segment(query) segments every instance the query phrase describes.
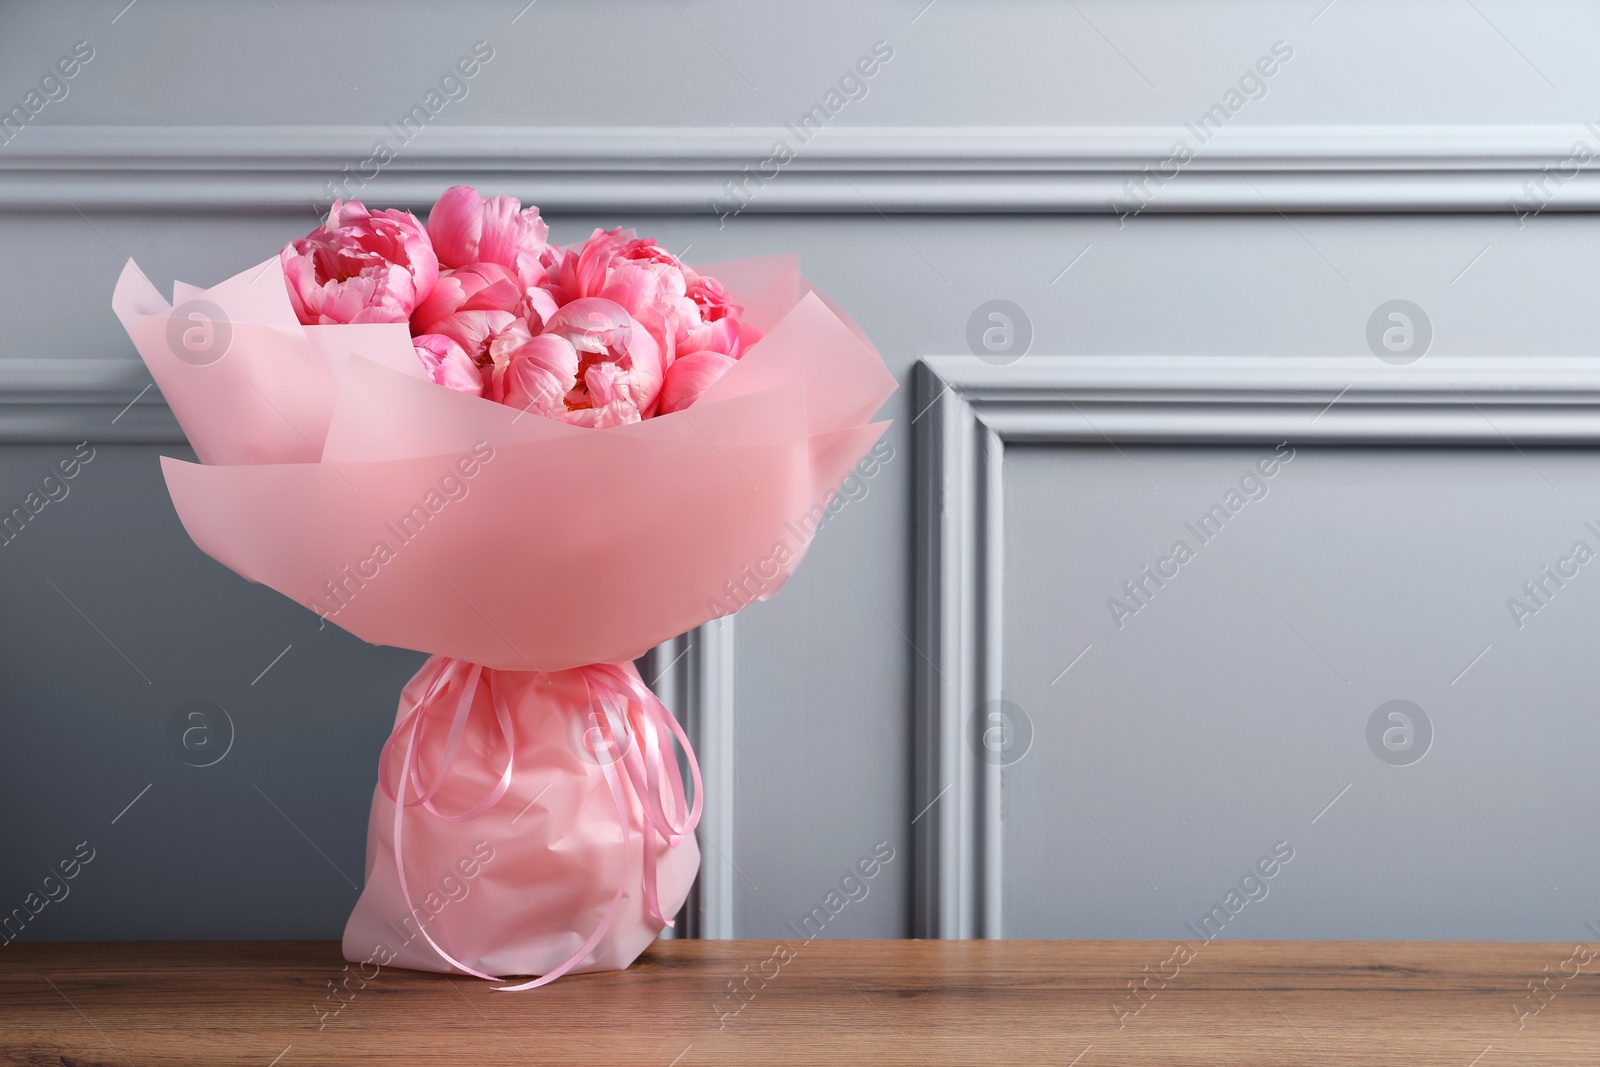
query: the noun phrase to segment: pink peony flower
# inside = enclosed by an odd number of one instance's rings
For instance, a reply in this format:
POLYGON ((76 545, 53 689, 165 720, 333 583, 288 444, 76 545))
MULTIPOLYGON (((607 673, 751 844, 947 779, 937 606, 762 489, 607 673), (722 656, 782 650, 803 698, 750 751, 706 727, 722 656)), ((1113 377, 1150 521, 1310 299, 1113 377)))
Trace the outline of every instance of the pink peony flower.
POLYGON ((757 342, 762 336, 759 330, 741 322, 742 308, 732 302, 727 292, 716 279, 691 272, 687 286, 686 295, 696 308, 697 321, 679 341, 677 351, 679 357, 702 351, 721 353, 737 359, 745 349, 757 342))
POLYGON ((616 230, 602 231, 597 229, 581 244, 565 247, 549 246, 544 258, 546 273, 545 287, 560 305, 583 297, 597 296, 605 287, 617 247, 633 237, 631 231, 616 230))
POLYGON ((533 335, 524 323, 519 323, 496 338, 490 349, 494 365, 490 396, 495 401, 551 418, 565 419, 568 415, 567 396, 576 387, 580 361, 576 348, 565 337, 554 334, 533 335))
POLYGON ((442 334, 426 334, 412 338, 415 351, 434 383, 475 395, 484 395, 484 378, 474 361, 456 341, 442 334))
POLYGON ((578 357, 574 384, 564 397, 564 422, 599 428, 634 422, 653 415, 665 372, 662 350, 655 338, 615 302, 602 298, 584 297, 563 305, 546 323, 546 334, 564 339, 572 345, 578 357))
POLYGON ((498 264, 515 273, 525 289, 537 286, 545 280, 543 260, 548 230, 536 207, 522 209, 519 200, 508 196, 485 198, 469 186, 456 186, 445 191, 429 213, 427 231, 440 264, 447 268, 460 268, 479 263, 498 264))
POLYGON ((691 405, 737 361, 734 357, 716 351, 700 351, 681 356, 666 370, 660 395, 659 414, 666 414, 681 410, 691 405))
POLYGON ((506 266, 489 263, 478 263, 442 272, 430 296, 417 306, 410 319, 412 335, 441 334, 455 341, 480 368, 490 361, 489 349, 494 339, 520 321, 527 304, 518 279, 506 266))
POLYGON ((699 321, 699 311, 687 295, 687 269, 677 258, 653 241, 636 239, 631 231, 619 229, 608 231, 597 230, 581 245, 549 255, 545 289, 561 304, 588 297, 604 298, 618 305, 652 334, 668 366, 675 357, 678 343, 699 321))
POLYGON ((323 226, 283 248, 280 257, 292 305, 300 322, 307 325, 404 322, 433 289, 439 274, 438 260, 421 222, 408 212, 388 209, 373 213, 358 201, 335 201, 323 226))

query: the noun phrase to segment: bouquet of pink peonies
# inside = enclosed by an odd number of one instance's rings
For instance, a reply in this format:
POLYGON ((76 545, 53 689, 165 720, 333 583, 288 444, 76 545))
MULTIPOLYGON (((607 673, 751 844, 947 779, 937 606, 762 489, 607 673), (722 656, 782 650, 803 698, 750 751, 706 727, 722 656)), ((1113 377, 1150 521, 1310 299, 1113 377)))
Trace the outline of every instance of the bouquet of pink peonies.
POLYGON ((510 988, 530 988, 570 972, 626 968, 680 909, 698 868, 699 775, 683 731, 631 665, 650 647, 780 587, 807 548, 797 540, 887 425, 868 421, 896 386, 868 339, 799 275, 795 257, 768 257, 697 269, 628 230, 598 231, 577 246, 552 246, 537 209, 456 186, 440 197, 425 225, 410 213, 335 202, 325 225, 260 265, 204 291, 178 282, 170 305, 130 261, 112 303, 201 462, 162 459, 171 499, 196 545, 247 579, 267 584, 365 640, 433 653, 401 694, 395 728, 382 752, 369 827, 365 886, 345 931, 344 953, 351 962, 470 974, 543 976, 510 988), (674 744, 683 746, 694 789, 684 785, 674 744), (758 560, 763 578, 753 596, 744 577, 758 560))

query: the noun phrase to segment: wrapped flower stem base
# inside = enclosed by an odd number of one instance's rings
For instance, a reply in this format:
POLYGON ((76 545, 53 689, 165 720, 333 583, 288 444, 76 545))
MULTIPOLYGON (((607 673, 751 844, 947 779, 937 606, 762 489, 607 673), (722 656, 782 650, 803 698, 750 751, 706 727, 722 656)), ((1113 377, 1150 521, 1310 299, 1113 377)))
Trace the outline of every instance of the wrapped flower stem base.
POLYGON ((692 805, 687 803, 673 748, 674 739, 688 747, 679 727, 629 664, 587 666, 550 673, 490 670, 445 657, 432 657, 402 691, 396 728, 384 750, 369 826, 365 886, 344 933, 344 954, 352 962, 478 975, 544 975, 537 985, 566 973, 623 968, 632 962, 683 904, 698 869, 699 855, 692 830, 700 809, 698 770, 688 757, 695 779, 692 805))

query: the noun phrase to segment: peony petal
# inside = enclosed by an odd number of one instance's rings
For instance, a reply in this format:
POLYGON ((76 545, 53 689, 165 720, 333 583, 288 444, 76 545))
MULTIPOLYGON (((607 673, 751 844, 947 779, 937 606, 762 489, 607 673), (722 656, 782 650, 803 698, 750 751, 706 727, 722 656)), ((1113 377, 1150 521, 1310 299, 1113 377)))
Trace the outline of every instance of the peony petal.
POLYGON ((514 272, 523 287, 541 283, 545 278, 544 258, 547 247, 548 228, 535 207, 523 208, 515 197, 503 196, 485 199, 475 190, 465 185, 445 190, 430 213, 426 231, 439 261, 447 268, 462 268, 477 264, 492 263, 514 272))
POLYGON ((551 417, 562 417, 566 412, 564 398, 575 384, 580 361, 577 352, 567 340, 553 335, 529 336, 524 330, 520 335, 510 330, 494 345, 495 365, 491 397, 498 402, 551 417))
POLYGON ((492 262, 515 268, 520 256, 530 256, 536 265, 545 245, 548 229, 534 206, 524 210, 517 199, 509 196, 501 196, 482 201, 480 208, 481 216, 478 258, 483 261, 492 262))
POLYGON ((435 326, 447 316, 453 314, 466 300, 465 281, 449 270, 439 279, 429 296, 418 305, 411 316, 411 326, 414 336, 438 332, 435 326))
POLYGON ((531 316, 536 316, 540 324, 547 323, 560 307, 561 303, 556 294, 546 287, 534 286, 525 291, 525 300, 531 316))
POLYGON ((482 196, 470 186, 461 185, 449 188, 440 196, 428 215, 427 232, 440 264, 447 268, 464 267, 478 259, 477 253, 482 227, 482 196))
POLYGON ((546 322, 545 332, 557 334, 568 338, 579 351, 597 354, 626 348, 633 325, 633 320, 626 310, 611 300, 595 297, 586 297, 572 301, 559 309, 546 322))
POLYGON ((733 357, 715 351, 702 351, 681 356, 667 369, 660 393, 659 414, 666 414, 681 410, 693 404, 701 394, 737 362, 733 357))
POLYGON ((431 379, 437 384, 475 395, 482 395, 484 388, 483 378, 466 351, 452 339, 442 335, 432 334, 414 338, 413 343, 417 356, 427 370, 431 379))

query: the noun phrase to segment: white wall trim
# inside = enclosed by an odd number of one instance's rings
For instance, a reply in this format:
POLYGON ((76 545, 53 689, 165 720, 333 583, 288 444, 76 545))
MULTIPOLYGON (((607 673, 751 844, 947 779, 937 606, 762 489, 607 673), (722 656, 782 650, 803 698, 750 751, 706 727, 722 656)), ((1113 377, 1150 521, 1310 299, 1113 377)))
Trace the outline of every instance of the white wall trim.
POLYGON ((716 215, 712 203, 734 204, 725 183, 750 172, 750 212, 1110 212, 1112 198, 1128 199, 1125 181, 1148 180, 1148 212, 1401 211, 1513 211, 1513 201, 1535 205, 1523 183, 1544 177, 1549 210, 1600 210, 1600 174, 1570 162, 1578 140, 1600 156, 1600 128, 1572 125, 1423 127, 1407 126, 1226 127, 1206 142, 1186 127, 826 127, 806 142, 790 127, 428 127, 407 143, 389 127, 32 126, 0 151, 0 211, 226 211, 295 210, 330 201, 327 182, 350 172, 354 194, 395 206, 426 207, 446 185, 464 182, 519 195, 551 212, 626 211, 716 215), (358 170, 382 140, 395 154, 363 191, 358 170), (758 177, 780 140, 793 152, 792 160, 758 177), (1168 162, 1179 139, 1194 152, 1182 166, 1168 162))
POLYGON ((0 360, 0 443, 67 442, 185 444, 187 440, 140 360, 134 359, 79 359, 17 358, 0 360))
POLYGON ((1600 445, 1600 356, 1426 357, 1411 366, 1392 366, 1370 357, 1148 356, 1025 357, 1013 366, 995 366, 969 356, 926 358, 916 371, 917 525, 916 555, 917 639, 913 808, 931 805, 914 825, 913 935, 952 938, 1003 936, 1003 839, 998 800, 1002 769, 977 758, 975 709, 1001 696, 1004 450, 1009 443, 1254 443, 1495 446, 1600 445))

